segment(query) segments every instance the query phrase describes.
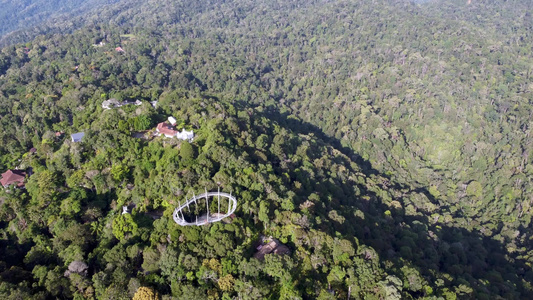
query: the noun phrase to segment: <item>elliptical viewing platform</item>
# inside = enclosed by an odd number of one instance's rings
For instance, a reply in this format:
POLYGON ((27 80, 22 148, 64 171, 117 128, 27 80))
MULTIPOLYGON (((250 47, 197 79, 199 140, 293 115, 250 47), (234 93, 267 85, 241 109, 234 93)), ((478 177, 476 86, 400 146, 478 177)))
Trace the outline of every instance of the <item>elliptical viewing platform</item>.
POLYGON ((230 194, 218 191, 216 192, 207 192, 207 189, 205 193, 198 195, 194 195, 183 204, 179 202, 179 206, 175 210, 173 214, 173 219, 178 225, 185 226, 197 226, 217 222, 231 215, 236 210, 237 204, 236 198, 230 194))

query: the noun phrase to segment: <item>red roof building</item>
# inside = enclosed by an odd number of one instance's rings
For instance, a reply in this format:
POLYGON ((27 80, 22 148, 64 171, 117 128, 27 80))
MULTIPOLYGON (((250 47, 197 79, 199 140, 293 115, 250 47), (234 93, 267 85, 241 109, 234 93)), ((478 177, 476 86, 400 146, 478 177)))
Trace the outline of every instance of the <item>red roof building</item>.
POLYGON ((24 171, 18 170, 9 170, 2 174, 1 173, 2 179, 0 179, 0 182, 3 187, 6 187, 10 185, 15 184, 19 187, 23 187, 24 185, 24 181, 26 174, 24 171))
POLYGON ((175 127, 166 122, 163 122, 158 124, 156 129, 158 133, 163 134, 167 137, 175 137, 178 132, 173 128, 175 127))

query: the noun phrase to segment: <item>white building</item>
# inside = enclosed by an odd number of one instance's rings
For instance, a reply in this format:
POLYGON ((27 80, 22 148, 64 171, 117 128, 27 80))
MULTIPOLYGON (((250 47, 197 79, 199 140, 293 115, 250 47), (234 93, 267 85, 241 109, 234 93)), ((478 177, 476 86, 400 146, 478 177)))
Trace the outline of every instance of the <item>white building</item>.
POLYGON ((171 125, 174 126, 176 125, 177 121, 174 117, 170 116, 169 118, 168 116, 168 120, 171 125))
POLYGON ((178 139, 183 140, 192 140, 194 138, 194 134, 192 130, 191 131, 187 131, 184 129, 182 129, 182 131, 177 133, 176 136, 178 139))
POLYGON ((120 107, 126 105, 135 105, 137 106, 142 105, 142 101, 138 100, 134 101, 135 102, 124 101, 120 102, 116 99, 115 98, 111 98, 102 102, 102 108, 106 109, 110 109, 120 107))
POLYGON ((102 108, 107 109, 111 109, 113 108, 122 106, 120 102, 116 99, 115 98, 111 98, 111 99, 106 100, 102 102, 102 108))
POLYGON ((191 141, 194 137, 194 134, 192 130, 188 131, 184 129, 183 128, 181 132, 176 131, 175 128, 177 121, 174 117, 170 116, 171 117, 168 117, 167 121, 159 123, 156 128, 157 134, 158 136, 163 135, 164 135, 168 138, 176 137, 181 140, 187 140, 191 141))

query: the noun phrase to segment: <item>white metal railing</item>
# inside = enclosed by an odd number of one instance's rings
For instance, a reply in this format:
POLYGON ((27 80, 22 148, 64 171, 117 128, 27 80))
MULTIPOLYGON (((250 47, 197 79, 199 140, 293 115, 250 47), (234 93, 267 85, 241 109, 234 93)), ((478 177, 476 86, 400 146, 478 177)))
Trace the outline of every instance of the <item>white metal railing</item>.
POLYGON ((217 222, 231 215, 236 209, 237 205, 237 201, 235 197, 231 194, 225 193, 219 191, 215 192, 207 192, 207 189, 204 193, 197 196, 193 194, 193 197, 189 199, 182 205, 179 201, 179 206, 174 210, 173 217, 174 221, 179 225, 184 226, 197 226, 217 222), (190 213, 190 207, 193 202, 197 209, 198 201, 204 198, 206 205, 206 214, 198 218, 197 214, 194 222, 190 222, 186 221, 183 213, 183 209, 187 208, 190 213), (209 197, 217 197, 218 210, 218 214, 211 214, 209 210, 209 197), (220 213, 220 205, 221 197, 228 199, 228 208, 227 212, 220 213))

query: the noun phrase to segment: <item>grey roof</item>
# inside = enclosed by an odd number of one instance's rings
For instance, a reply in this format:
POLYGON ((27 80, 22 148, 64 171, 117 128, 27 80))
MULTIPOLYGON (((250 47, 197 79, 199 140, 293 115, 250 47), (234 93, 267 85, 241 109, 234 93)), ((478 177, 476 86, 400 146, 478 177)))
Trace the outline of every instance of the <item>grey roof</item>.
POLYGON ((81 141, 84 136, 84 132, 81 132, 77 133, 71 134, 71 137, 73 142, 77 142, 81 141))

